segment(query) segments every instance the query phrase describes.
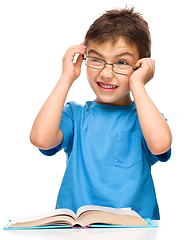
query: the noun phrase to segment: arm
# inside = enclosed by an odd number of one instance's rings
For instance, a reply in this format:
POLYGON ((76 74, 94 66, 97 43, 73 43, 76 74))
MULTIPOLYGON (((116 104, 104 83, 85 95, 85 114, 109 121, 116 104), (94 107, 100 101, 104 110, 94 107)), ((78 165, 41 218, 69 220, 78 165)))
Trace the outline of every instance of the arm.
POLYGON ((155 64, 153 60, 149 59, 141 59, 135 64, 138 70, 132 74, 129 81, 130 83, 130 89, 133 95, 137 110, 139 120, 143 135, 150 151, 155 155, 161 154, 165 152, 171 147, 172 137, 170 129, 166 121, 154 104, 148 95, 145 89, 145 84, 151 80, 154 74, 155 64))
POLYGON ((81 45, 71 46, 67 51, 63 58, 63 68, 61 77, 58 82, 56 86, 42 107, 37 116, 35 120, 31 131, 30 138, 32 144, 39 148, 44 149, 49 149, 54 147, 60 144, 63 140, 63 136, 62 132, 59 128, 62 113, 65 101, 69 90, 72 84, 79 76, 81 72, 82 58, 82 54, 84 54, 86 48, 82 43, 81 45), (76 63, 73 62, 75 54, 79 54, 76 63))

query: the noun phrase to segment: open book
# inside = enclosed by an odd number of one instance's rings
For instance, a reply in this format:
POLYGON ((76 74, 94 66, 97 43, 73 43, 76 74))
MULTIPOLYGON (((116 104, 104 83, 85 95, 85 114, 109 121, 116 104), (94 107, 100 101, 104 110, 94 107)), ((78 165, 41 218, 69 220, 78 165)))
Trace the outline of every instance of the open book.
POLYGON ((72 211, 68 209, 57 209, 53 211, 41 214, 29 216, 20 216, 9 222, 9 223, 4 229, 30 228, 56 226, 62 226, 67 225, 73 227, 87 227, 94 224, 103 224, 133 226, 148 226, 149 224, 134 211, 129 208, 116 209, 114 208, 96 206, 90 205, 86 205, 78 209, 76 214, 72 211))

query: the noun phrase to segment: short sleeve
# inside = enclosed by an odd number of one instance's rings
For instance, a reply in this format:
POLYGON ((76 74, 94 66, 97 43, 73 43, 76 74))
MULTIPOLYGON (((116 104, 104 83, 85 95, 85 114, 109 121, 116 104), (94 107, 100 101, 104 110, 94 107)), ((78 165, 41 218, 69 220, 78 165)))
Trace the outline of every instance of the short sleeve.
POLYGON ((69 151, 67 150, 71 149, 73 140, 74 130, 74 123, 72 111, 71 103, 67 103, 64 108, 62 114, 61 120, 59 128, 60 128, 63 134, 63 140, 61 148, 65 149, 63 150, 65 151, 69 151))
POLYGON ((71 148, 73 140, 73 136, 74 130, 73 132, 74 125, 73 116, 72 112, 71 103, 67 103, 64 107, 63 110, 60 124, 59 128, 60 128, 63 134, 63 142, 59 145, 51 149, 45 150, 39 149, 41 153, 42 153, 47 156, 50 156, 55 154, 63 148, 66 153, 71 148))
POLYGON ((162 154, 158 155, 156 155, 157 159, 162 162, 165 162, 169 160, 171 156, 171 147, 168 151, 162 154))
POLYGON ((47 156, 51 156, 55 154, 62 149, 62 142, 61 144, 51 149, 46 150, 40 149, 39 150, 41 153, 47 156))
POLYGON ((156 155, 152 154, 150 150, 149 150, 146 142, 144 138, 143 139, 143 148, 146 154, 146 158, 148 161, 150 166, 154 165, 157 161, 165 162, 169 160, 171 156, 171 148, 166 152, 162 154, 158 155, 156 155))

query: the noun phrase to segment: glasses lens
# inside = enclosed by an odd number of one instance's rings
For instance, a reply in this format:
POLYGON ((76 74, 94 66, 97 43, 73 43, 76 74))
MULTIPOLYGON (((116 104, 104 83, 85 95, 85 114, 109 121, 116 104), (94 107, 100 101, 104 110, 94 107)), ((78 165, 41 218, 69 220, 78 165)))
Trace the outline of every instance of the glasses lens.
POLYGON ((87 66, 98 69, 103 69, 105 64, 105 62, 104 61, 97 58, 91 57, 86 57, 86 62, 85 62, 87 66))
POLYGON ((120 74, 129 75, 133 72, 133 67, 131 65, 125 64, 114 64, 114 69, 113 67, 114 71, 115 72, 120 74))

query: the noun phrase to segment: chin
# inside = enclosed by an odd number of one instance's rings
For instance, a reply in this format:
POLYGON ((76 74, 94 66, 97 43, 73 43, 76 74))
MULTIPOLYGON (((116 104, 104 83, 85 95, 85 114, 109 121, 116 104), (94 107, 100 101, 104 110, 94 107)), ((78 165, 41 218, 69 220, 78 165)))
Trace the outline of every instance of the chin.
POLYGON ((106 104, 114 104, 112 103, 117 102, 117 100, 108 98, 99 98, 97 95, 96 101, 103 104, 103 103, 106 104))
POLYGON ((131 102, 132 104, 132 101, 130 97, 130 94, 129 93, 125 95, 120 97, 120 99, 117 95, 117 97, 103 96, 104 97, 100 96, 97 95, 96 102, 100 104, 112 105, 119 106, 126 106, 130 104, 131 102))

